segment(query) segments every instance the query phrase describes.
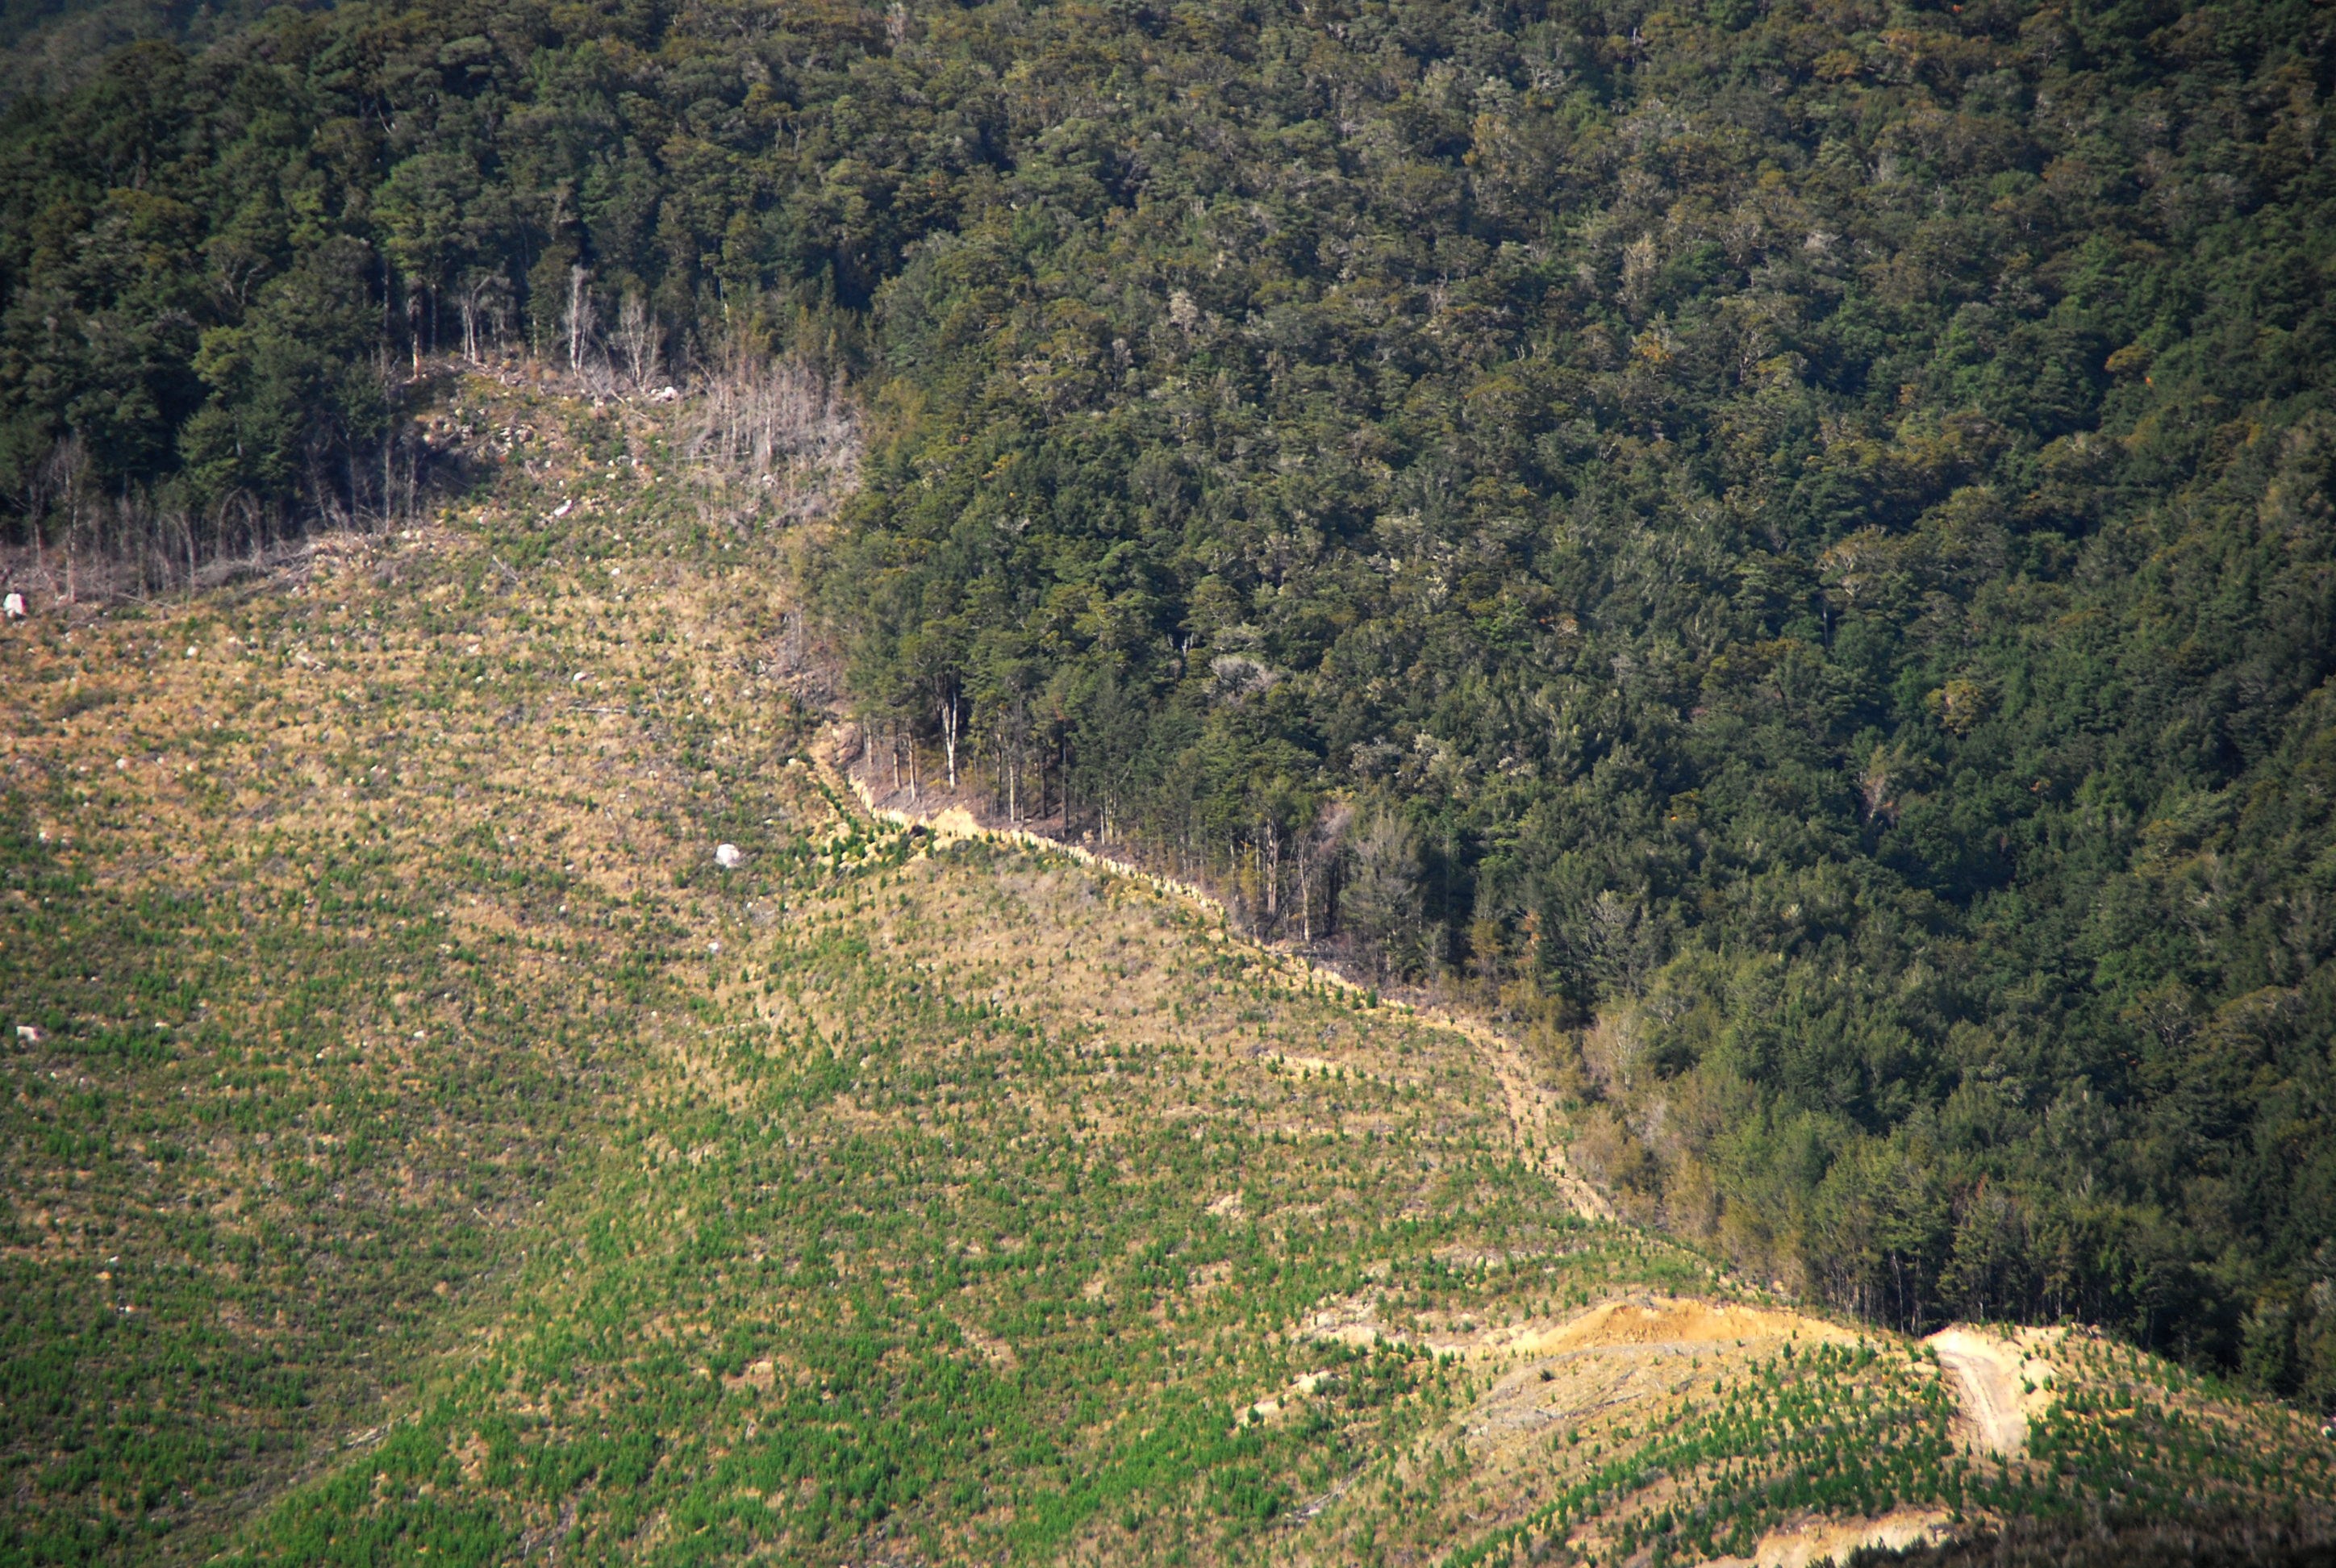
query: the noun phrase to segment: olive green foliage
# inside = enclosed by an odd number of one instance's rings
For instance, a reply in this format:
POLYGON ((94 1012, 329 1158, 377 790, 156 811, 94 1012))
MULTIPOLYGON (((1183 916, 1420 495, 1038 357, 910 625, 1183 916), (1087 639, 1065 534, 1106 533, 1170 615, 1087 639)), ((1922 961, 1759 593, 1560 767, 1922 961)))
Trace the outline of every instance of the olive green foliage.
POLYGON ((1628 1048, 1584 1063, 1612 1179, 1641 1211, 1894 1324, 1963 1312, 2081 1316, 2321 1402, 2336 1398, 2329 1078, 2331 523, 2329 14, 2303 4, 1909 6, 1716 3, 1698 5, 386 6, 276 16, 198 56, 145 44, 64 99, 18 105, 0 139, 0 466, 22 537, 112 524, 202 555, 309 514, 388 509, 399 489, 400 362, 522 345, 598 385, 781 342, 858 370, 878 418, 865 493, 824 581, 866 715, 930 742, 960 722, 971 781, 1068 826, 1104 825, 1226 876, 1260 929, 1340 938, 1387 972, 1465 978, 1556 1027, 1609 1012, 1628 1048))
POLYGON ((1325 796, 1362 789, 1408 809, 1425 942, 1402 917, 1378 835, 1348 836, 1343 913, 1373 965, 1475 974, 1561 1018, 1643 998, 1626 1057, 1590 1075, 1635 1155, 1609 1169, 1655 1213, 1895 1323, 1997 1311, 2084 1317, 2258 1372, 2273 1386, 2336 1398, 2321 1300, 2330 1230, 2327 664, 2331 638, 2326 177, 2314 155, 2329 60, 2321 24, 2268 7, 2073 16, 1974 6, 1957 12, 1472 15, 1366 12, 1333 25, 1175 16, 1112 49, 1083 31, 1048 44, 1046 104, 1083 79, 1125 104, 1074 154, 1068 118, 1016 167, 1019 195, 917 252, 877 310, 882 363, 921 394, 872 472, 861 533, 837 574, 871 706, 930 729, 936 691, 961 692, 1006 770, 1059 757, 1058 797, 1148 823, 1154 842, 1242 872, 1317 829, 1325 796))
POLYGON ((1894 1324, 1996 1312, 2082 1317, 2330 1400, 2331 1034, 2331 469, 2327 18, 2278 6, 2057 8, 1981 5, 1226 13, 1174 7, 1126 24, 1047 12, 1017 34, 1017 161, 1000 199, 915 250, 876 302, 874 342, 900 412, 832 582, 869 709, 923 731, 960 694, 988 771, 1078 825, 1111 817, 1225 878, 1261 930, 1333 906, 1365 964, 1464 983, 1557 1024, 1614 1012, 1624 1049, 1585 1063, 1582 1093, 1611 1101, 1603 1171, 1646 1213, 1894 1324), (1356 792, 1406 813, 1413 842, 1326 827, 1329 803, 1356 792))
POLYGON ((167 604, 42 615, 0 634, 22 702, 0 813, 0 1561, 456 1562, 1421 1563, 1517 1548, 1619 1563, 1907 1505, 1987 1519, 2126 1505, 2165 1518, 2211 1506, 2324 1532, 2335 1487, 2325 1446, 2292 1410, 2224 1400, 2128 1347, 2064 1356, 2068 1415, 2029 1458, 2002 1464, 1968 1452, 1940 1369, 1915 1344, 1785 1312, 1688 1247, 1573 1212, 1490 1046, 1314 973, 1229 930, 1218 912, 1048 853, 879 825, 805 756, 819 725, 784 686, 786 534, 707 526, 657 423, 511 394, 482 378, 441 389, 428 433, 506 459, 490 492, 398 535, 333 539, 299 567, 167 604), (1682 1340, 1550 1340, 1602 1302, 1637 1320, 1718 1322, 1682 1340))

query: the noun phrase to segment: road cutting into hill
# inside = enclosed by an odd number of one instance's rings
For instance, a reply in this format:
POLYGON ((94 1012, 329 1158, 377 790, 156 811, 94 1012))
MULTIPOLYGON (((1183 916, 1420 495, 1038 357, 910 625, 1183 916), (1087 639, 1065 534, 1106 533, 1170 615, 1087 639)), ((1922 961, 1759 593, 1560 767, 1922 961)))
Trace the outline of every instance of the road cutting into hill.
MULTIPOLYGON (((1796 1314, 1752 1312, 1742 1307, 1674 1306, 1660 1311, 1643 1304, 1611 1303, 1565 1324, 1467 1349, 1533 1356, 1622 1344, 1790 1335, 1806 1326, 1819 1339, 1848 1337, 1841 1329, 1796 1314)), ((1512 1153, 1546 1174, 1583 1218, 1614 1219, 1611 1204, 1568 1165, 1556 1125, 1556 1107, 1534 1084, 1528 1062, 1516 1044, 1475 1019, 1389 1003, 1430 1026, 1463 1036, 1476 1048, 1501 1088, 1512 1153)), ((878 821, 922 829, 944 842, 981 837, 1071 858, 1085 866, 1144 885, 1162 896, 1191 904, 1231 930, 1231 913, 1221 901, 1198 886, 1029 830, 986 825, 960 803, 922 812, 883 802, 850 765, 840 733, 831 730, 821 763, 841 779, 862 810, 878 821)), ((1929 1338, 1958 1404, 1960 1424, 1973 1446, 2005 1457, 2024 1451, 2028 1420, 2020 1345, 1958 1326, 1929 1338)), ((1341 973, 1289 951, 1255 942, 1258 962, 1289 970, 1294 977, 1351 992, 1364 989, 1341 973)))
MULTIPOLYGON (((1511 1154, 1550 1178, 1579 1216, 1611 1222, 1617 1217, 1608 1198, 1570 1167, 1552 1098, 1535 1085, 1529 1062, 1517 1044, 1477 1020, 1438 1008, 1418 1008, 1399 1001, 1381 1004, 1429 1026, 1461 1036, 1475 1047, 1501 1089, 1511 1154)), ((888 803, 852 766, 842 726, 833 726, 823 739, 817 761, 839 778, 870 817, 899 826, 921 828, 943 842, 980 837, 1068 857, 1085 866, 1136 882, 1165 897, 1191 904, 1232 931, 1231 914, 1222 901, 1199 886, 1027 829, 984 824, 961 803, 926 811, 888 803)), ((1370 990, 1335 969, 1293 952, 1250 939, 1260 965, 1280 969, 1299 981, 1358 994, 1370 990)))

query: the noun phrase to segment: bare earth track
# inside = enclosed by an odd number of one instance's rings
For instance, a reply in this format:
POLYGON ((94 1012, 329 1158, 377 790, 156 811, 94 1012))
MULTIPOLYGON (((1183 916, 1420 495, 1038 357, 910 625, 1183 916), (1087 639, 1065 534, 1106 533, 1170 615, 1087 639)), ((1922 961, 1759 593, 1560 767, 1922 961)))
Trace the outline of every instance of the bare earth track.
MULTIPOLYGON (((1385 1004, 1465 1039, 1475 1047, 1501 1087, 1510 1154, 1553 1180, 1578 1214, 1586 1219, 1611 1221, 1617 1217, 1610 1201, 1569 1165, 1556 1107, 1534 1084, 1529 1063, 1517 1044, 1480 1021, 1439 1008, 1416 1008, 1399 1001, 1385 1004)), ((1135 864, 1023 828, 985 825, 963 804, 951 803, 929 811, 883 803, 846 759, 841 732, 832 729, 821 749, 822 757, 873 818, 899 825, 922 828, 942 841, 985 837, 1067 856, 1102 872, 1127 879, 1201 909, 1231 930, 1231 915, 1224 903, 1199 886, 1161 875, 1135 864)), ((1367 989, 1334 969, 1290 950, 1259 942, 1255 948, 1261 959, 1318 984, 1358 992, 1367 989)))
MULTIPOLYGON (((1154 1562, 1481 1566, 1545 1559, 1803 1564, 1975 1529, 2032 1508, 2035 1483, 2308 1515, 2336 1494, 2323 1443, 2292 1412, 2242 1404, 2097 1336, 1953 1328, 1929 1343, 1796 1310, 1613 1213, 1567 1164, 1565 1115, 1527 1047, 1479 1019, 1373 998, 1335 969, 1244 940, 1208 891, 942 803, 872 795, 841 755, 783 570, 663 498, 654 464, 584 462, 616 443, 611 414, 544 411, 482 383, 448 413, 465 428, 542 427, 493 500, 394 537, 321 540, 297 572, 137 610, 0 630, 29 715, 0 739, 0 775, 25 792, 19 896, 0 890, 16 1280, 78 1313, 102 1352, 59 1365, 92 1431, 146 1423, 180 1447, 219 1428, 194 1387, 168 1407, 138 1402, 200 1350, 204 1376, 295 1366, 312 1398, 249 1401, 211 1495, 169 1497, 167 1553, 310 1563, 333 1540, 440 1541, 426 1561, 639 1560, 702 1526, 709 1562, 1154 1562), (845 1485, 871 1456, 928 1478, 863 1518, 845 1485), (181 1245, 154 1222, 191 1195, 227 1247, 181 1245), (193 1106, 213 1133, 157 1158, 152 1135, 193 1106), (1082 1513, 1057 1482, 1076 1474, 1124 1488, 1082 1513), (540 1484, 586 1446, 609 1480, 540 1484), (73 963, 7 967, 69 932, 73 963), (134 985, 148 968, 189 984, 183 1005, 134 985), (320 1269, 349 1232, 385 1244, 320 1269), (902 1420, 903 1388, 948 1418, 902 1420), (118 933, 168 962, 112 954, 118 933)), ((16 1508, 68 1527, 136 1494, 128 1463, 76 1494, 65 1464, 82 1436, 20 1404, 16 1508)), ((623 440, 652 457, 670 434, 638 420, 623 440)), ((157 1485, 188 1479, 158 1444, 157 1485)))
POLYGON ((1926 1340, 1952 1380, 1968 1431, 1984 1451, 2001 1456, 2018 1456, 2026 1450, 2029 1409, 2050 1401, 2043 1385, 2053 1368, 2032 1359, 2023 1366, 2024 1333, 2020 1340, 2008 1339, 1959 1324, 1934 1334, 1926 1340))

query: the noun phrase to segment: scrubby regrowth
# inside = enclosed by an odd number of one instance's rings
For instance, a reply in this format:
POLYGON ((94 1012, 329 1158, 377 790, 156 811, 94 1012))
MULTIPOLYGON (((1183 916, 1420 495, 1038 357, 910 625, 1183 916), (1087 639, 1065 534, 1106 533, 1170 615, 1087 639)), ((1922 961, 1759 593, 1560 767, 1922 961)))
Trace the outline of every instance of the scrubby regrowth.
POLYGON ((170 601, 43 614, 0 635, 21 716, 1 740, 0 1042, 1 1244, 0 1553, 15 1560, 1301 1563, 1650 1562, 1957 1538, 2008 1519, 2179 1518, 2204 1507, 2307 1535, 2336 1527, 2329 1445, 2292 1409, 2242 1401, 2154 1357, 2080 1332, 1985 1337, 2021 1378, 2019 1437, 2002 1443, 1923 1342, 1795 1306, 1672 1240, 1580 1213, 1556 1105, 1564 1060, 1400 1008, 1248 940, 1215 908, 1038 848, 877 821, 823 761, 825 715, 801 701, 790 562, 810 540, 792 478, 757 511, 675 482, 663 464, 692 407, 608 407, 454 380, 424 416, 512 457, 486 488, 410 530, 328 540, 288 567, 170 601))
POLYGON ((1246 930, 1331 948, 1366 981, 1465 991, 1574 1050, 1582 1157, 1626 1211, 1839 1308, 1924 1333, 1956 1317, 2079 1318, 2257 1387, 2336 1409, 2335 800, 2336 521, 2335 9, 2306 0, 1066 0, 352 1, 329 6, 25 0, 0 15, 0 96, 49 82, 0 121, 0 570, 35 612, 267 567, 319 526, 411 531, 488 462, 526 463, 527 409, 459 462, 421 413, 450 363, 676 416, 656 483, 685 487, 708 529, 785 482, 809 507, 861 472, 813 601, 881 765, 1212 881, 1246 930), (170 32, 114 55, 73 43, 170 32))

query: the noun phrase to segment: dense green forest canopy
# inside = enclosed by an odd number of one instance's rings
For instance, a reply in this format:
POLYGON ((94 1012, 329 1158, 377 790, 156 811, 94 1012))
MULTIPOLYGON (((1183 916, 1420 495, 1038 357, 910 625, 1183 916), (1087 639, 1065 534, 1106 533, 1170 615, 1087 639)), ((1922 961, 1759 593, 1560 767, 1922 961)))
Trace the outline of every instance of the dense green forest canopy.
POLYGON ((68 97, 17 104, 0 136, 0 479, 22 543, 175 538, 189 560, 395 492, 404 375, 423 355, 518 347, 614 386, 784 348, 856 375, 871 408, 870 469, 824 585, 866 716, 927 745, 949 737, 978 785, 1218 872, 1261 930, 1344 942, 1381 974, 1461 980, 1580 1042, 1586 1157, 1642 1209, 1747 1262, 1903 1325, 1955 1314, 2078 1314, 2321 1401, 2336 1398, 2336 828, 2335 560, 2333 15, 2310 4, 475 4, 278 15, 198 55, 141 44, 68 97))
POLYGON ((81 84, 99 69, 112 52, 141 40, 168 40, 196 48, 242 29, 274 7, 265 0, 0 0, 0 105, 27 95, 61 93, 81 84))

